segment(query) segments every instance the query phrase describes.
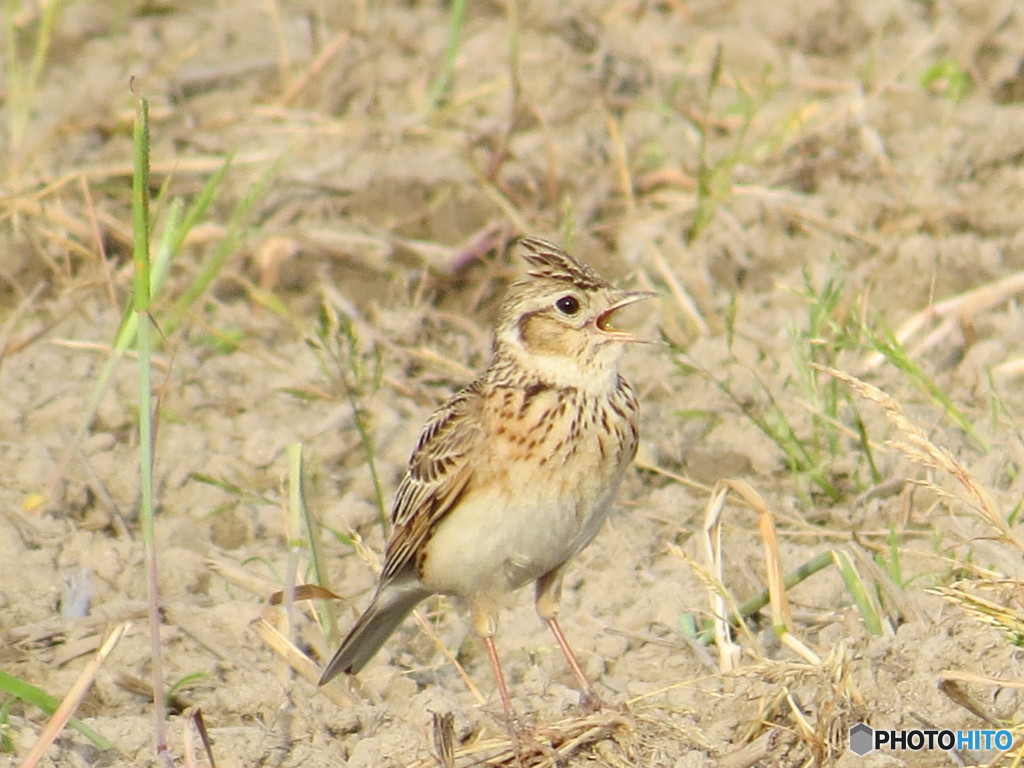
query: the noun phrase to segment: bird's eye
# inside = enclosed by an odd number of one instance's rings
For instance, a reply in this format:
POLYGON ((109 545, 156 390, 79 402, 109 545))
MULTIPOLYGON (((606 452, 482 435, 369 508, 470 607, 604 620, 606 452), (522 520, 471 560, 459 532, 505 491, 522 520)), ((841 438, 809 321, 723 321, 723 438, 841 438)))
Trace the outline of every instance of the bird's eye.
POLYGON ((556 308, 562 313, 569 316, 574 315, 580 310, 580 304, 578 299, 571 295, 567 295, 558 299, 555 303, 556 308))

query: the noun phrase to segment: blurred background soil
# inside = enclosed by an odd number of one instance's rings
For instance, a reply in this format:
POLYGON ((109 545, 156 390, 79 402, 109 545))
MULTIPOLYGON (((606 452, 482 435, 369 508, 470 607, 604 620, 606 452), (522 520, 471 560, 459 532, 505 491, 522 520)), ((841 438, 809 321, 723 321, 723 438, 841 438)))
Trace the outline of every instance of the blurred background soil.
MULTIPOLYGON (((846 729, 860 720, 881 728, 1011 728, 1021 738, 1022 620, 1020 526, 1024 230, 1024 9, 1013 0, 930 2, 471 1, 458 25, 459 2, 104 2, 51 0, 6 6, 0 132, 0 669, 62 698, 111 627, 131 623, 76 714, 116 746, 104 751, 67 729, 42 761, 51 766, 157 765, 146 682, 151 670, 138 507, 136 362, 126 354, 93 413, 89 407, 130 299, 132 130, 137 93, 150 100, 154 242, 231 159, 208 210, 188 232, 156 297, 156 486, 166 680, 176 683, 169 749, 182 756, 187 709, 201 707, 218 766, 436 765, 431 713, 453 715, 458 765, 509 763, 503 720, 485 654, 456 607, 439 598, 421 608, 431 633, 409 620, 352 686, 330 697, 290 671, 251 626, 287 579, 290 550, 286 446, 302 443, 308 506, 319 520, 341 631, 367 602, 383 540, 372 462, 387 505, 424 418, 487 362, 489 326, 503 287, 521 271, 510 238, 531 233, 559 242, 619 284, 657 289, 661 300, 630 323, 661 346, 634 349, 624 365, 643 402, 643 447, 609 524, 568 575, 561 620, 608 709, 585 717, 560 654, 523 593, 504 612, 498 641, 521 720, 561 752, 557 765, 660 766, 1001 764, 995 752, 881 752, 860 759, 846 750, 846 729), (721 587, 738 602, 766 589, 771 519, 784 572, 834 550, 860 579, 830 565, 789 590, 791 643, 781 642, 766 607, 738 634, 731 664, 687 628, 712 616, 716 579, 708 569, 702 526, 714 484, 729 477, 747 483, 766 505, 760 514, 734 493, 723 508, 721 587), (890 394, 929 443, 959 461, 960 476, 886 418, 886 409, 812 364, 843 369, 890 394), (441 649, 449 649, 481 694, 480 702, 441 649)), ((0 693, 0 764, 18 764, 47 720, 38 709, 0 693)), ((321 665, 332 646, 305 602, 296 611, 295 643, 321 665)))

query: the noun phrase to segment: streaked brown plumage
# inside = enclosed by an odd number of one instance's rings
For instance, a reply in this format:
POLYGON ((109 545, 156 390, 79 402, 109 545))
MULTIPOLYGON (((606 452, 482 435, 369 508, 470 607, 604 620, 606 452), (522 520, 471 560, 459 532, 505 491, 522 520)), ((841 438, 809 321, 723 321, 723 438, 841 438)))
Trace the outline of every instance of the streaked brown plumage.
POLYGON ((392 511, 393 531, 386 546, 384 567, 374 597, 323 672, 321 685, 340 673, 358 673, 411 610, 429 594, 453 594, 471 607, 475 629, 485 643, 507 714, 512 707, 493 641, 502 595, 535 581, 537 613, 549 624, 587 698, 594 696, 561 631, 556 617, 563 567, 594 538, 637 447, 638 404, 633 390, 618 374, 618 362, 625 344, 637 339, 609 325, 615 311, 653 294, 617 290, 588 267, 555 246, 533 237, 521 241, 529 273, 509 288, 497 320, 491 364, 481 376, 434 413, 422 431, 396 495, 392 511))

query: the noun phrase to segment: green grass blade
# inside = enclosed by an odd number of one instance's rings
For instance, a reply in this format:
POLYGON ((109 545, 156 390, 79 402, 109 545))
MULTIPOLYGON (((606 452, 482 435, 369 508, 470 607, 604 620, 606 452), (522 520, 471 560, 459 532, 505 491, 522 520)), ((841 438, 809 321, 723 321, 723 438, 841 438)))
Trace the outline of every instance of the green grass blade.
MULTIPOLYGON (((784 589, 789 590, 816 573, 835 563, 831 550, 816 556, 785 575, 783 581, 784 589)), ((714 642, 714 634, 710 621, 703 621, 698 629, 696 617, 688 612, 680 616, 679 620, 683 633, 701 645, 709 645, 714 642)), ((737 614, 730 619, 734 625, 753 616, 768 605, 770 601, 769 591, 765 589, 737 606, 737 614)))
MULTIPOLYGON (((195 301, 204 294, 220 272, 224 262, 229 255, 237 251, 242 238, 243 226, 251 209, 264 195, 271 181, 277 173, 286 156, 281 156, 248 191, 232 212, 225 235, 217 245, 212 255, 204 264, 198 275, 176 300, 169 316, 164 323, 165 331, 169 333, 178 327, 184 314, 195 301)), ((208 182, 193 209, 205 212, 205 207, 200 206, 201 201, 210 199, 227 169, 227 163, 208 182)), ((192 210, 186 217, 185 222, 191 221, 192 210)))
POLYGON ((213 202, 219 188, 231 166, 233 156, 229 155, 221 166, 207 181, 189 209, 179 227, 167 227, 168 231, 174 233, 168 244, 168 251, 173 254, 179 253, 185 238, 206 214, 213 202))
POLYGON ((882 635, 882 623, 879 613, 871 599, 869 591, 867 587, 852 561, 846 553, 838 550, 833 550, 831 553, 845 585, 859 612, 866 627, 872 635, 882 635))
POLYGON ((197 671, 184 676, 170 686, 165 696, 165 703, 169 705, 176 692, 189 684, 205 677, 206 673, 201 671, 197 671))
POLYGON ((851 398, 847 395, 847 400, 852 412, 861 447, 869 468, 872 478, 872 482, 876 485, 882 484, 884 478, 878 468, 874 457, 874 453, 866 426, 858 408, 851 398))
POLYGON ((892 365, 905 374, 923 392, 942 408, 949 417, 986 452, 991 449, 979 435, 973 425, 953 403, 941 387, 918 366, 910 357, 906 349, 895 337, 887 327, 882 332, 870 335, 870 340, 875 350, 884 356, 892 365))
MULTIPOLYGON (((229 165, 227 161, 223 167, 206 183, 199 197, 189 208, 183 219, 181 215, 183 204, 179 199, 170 204, 166 225, 155 255, 148 267, 149 277, 149 297, 158 294, 187 234, 207 211, 229 165)), ((100 402, 108 390, 113 373, 135 341, 139 323, 138 314, 130 304, 126 309, 114 340, 111 354, 104 363, 84 409, 82 419, 66 453, 65 465, 76 452, 92 424, 100 402)), ((148 187, 145 209, 149 210, 148 187)), ((148 216, 145 224, 147 235, 149 231, 148 216)))
MULTIPOLYGON (((49 716, 53 715, 56 711, 60 702, 41 689, 7 673, 0 671, 0 690, 37 708, 49 716)), ((76 718, 72 718, 68 723, 99 749, 104 750, 112 748, 112 744, 101 735, 87 726, 76 718)))
POLYGON ((157 754, 165 754, 167 749, 162 650, 160 635, 161 619, 158 600, 158 579, 155 537, 153 486, 153 447, 151 360, 151 324, 149 313, 151 302, 151 285, 149 239, 150 230, 149 187, 149 138, 148 101, 139 96, 134 132, 134 166, 132 195, 134 228, 133 258, 135 267, 133 306, 138 325, 136 333, 139 435, 138 456, 140 480, 140 501, 139 514, 146 563, 151 653, 151 668, 154 703, 154 730, 157 754))
POLYGON ((354 425, 357 430, 370 474, 382 527, 387 531, 389 523, 389 513, 376 465, 375 452, 366 411, 361 405, 361 397, 366 389, 376 390, 380 386, 379 356, 375 358, 376 370, 368 372, 360 350, 360 342, 354 323, 346 316, 340 316, 335 307, 324 301, 320 308, 316 338, 308 342, 310 346, 319 356, 326 371, 336 377, 350 406, 354 425))
POLYGON ((467 0, 453 0, 450 7, 450 11, 447 41, 443 57, 441 70, 431 83, 427 93, 425 105, 427 115, 431 114, 437 107, 450 88, 454 71, 454 65, 458 52, 467 4, 467 0))
MULTIPOLYGON (((784 576, 783 585, 787 591, 816 573, 831 565, 835 561, 831 552, 825 552, 817 555, 784 576)), ((768 605, 770 601, 770 593, 766 588, 756 595, 741 603, 738 609, 741 617, 745 619, 753 615, 768 605)))
POLYGON ((889 573, 890 577, 895 584, 902 587, 904 584, 903 579, 901 558, 899 546, 900 546, 900 539, 894 528, 890 527, 889 533, 887 539, 887 548, 889 552, 889 573))
MULTIPOLYGON (((308 555, 313 576, 312 581, 330 590, 330 579, 321 545, 320 525, 306 503, 305 484, 305 474, 303 467, 301 443, 291 443, 287 447, 289 486, 289 518, 291 522, 289 534, 293 540, 292 547, 303 547, 308 555)), ((316 601, 316 609, 327 640, 332 645, 337 639, 337 625, 335 613, 327 601, 316 601)))

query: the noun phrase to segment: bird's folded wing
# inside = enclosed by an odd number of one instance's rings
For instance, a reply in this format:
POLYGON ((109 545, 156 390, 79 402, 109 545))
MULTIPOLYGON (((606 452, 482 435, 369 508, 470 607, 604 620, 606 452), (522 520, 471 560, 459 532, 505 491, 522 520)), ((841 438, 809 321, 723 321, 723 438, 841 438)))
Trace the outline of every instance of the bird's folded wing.
POLYGON ((470 485, 474 472, 474 459, 479 457, 483 441, 483 431, 476 413, 480 396, 472 384, 434 414, 424 427, 409 463, 409 467, 398 488, 392 511, 393 530, 386 549, 382 580, 392 577, 407 567, 416 565, 416 559, 435 527, 457 504, 470 485))

